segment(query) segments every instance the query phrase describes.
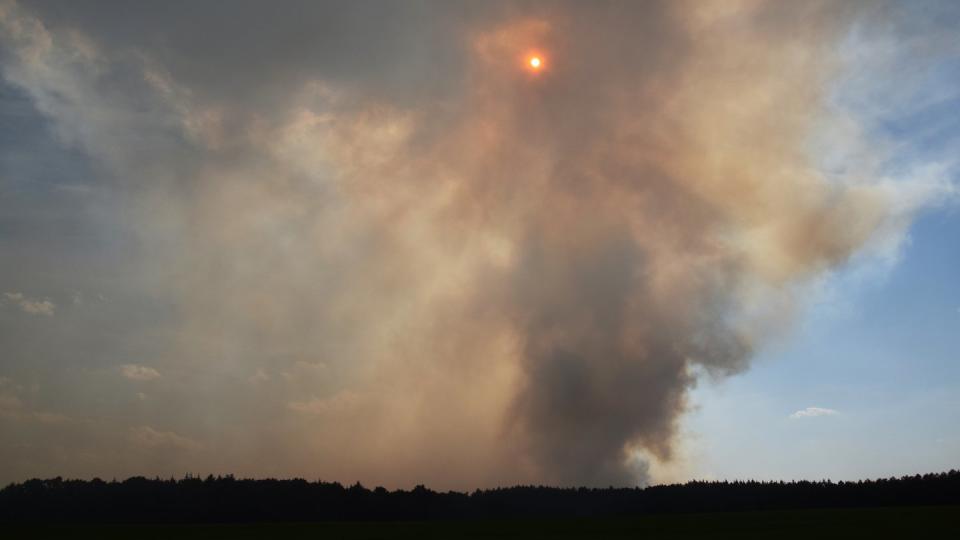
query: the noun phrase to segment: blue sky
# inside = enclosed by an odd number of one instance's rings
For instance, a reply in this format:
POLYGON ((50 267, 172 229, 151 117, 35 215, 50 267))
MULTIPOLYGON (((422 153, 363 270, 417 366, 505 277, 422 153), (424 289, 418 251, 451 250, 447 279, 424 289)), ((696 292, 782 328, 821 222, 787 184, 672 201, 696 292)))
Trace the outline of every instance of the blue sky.
POLYGON ((712 478, 822 478, 847 479, 921 473, 925 471, 955 468, 960 449, 960 318, 958 271, 960 267, 960 213, 951 207, 925 212, 913 225, 899 262, 884 274, 864 282, 844 285, 829 301, 809 306, 801 324, 790 336, 761 354, 749 372, 715 384, 705 383, 694 393, 699 408, 688 420, 688 429, 697 434, 695 446, 703 460, 696 472, 712 478), (837 410, 835 415, 791 418, 792 414, 809 406, 837 410))

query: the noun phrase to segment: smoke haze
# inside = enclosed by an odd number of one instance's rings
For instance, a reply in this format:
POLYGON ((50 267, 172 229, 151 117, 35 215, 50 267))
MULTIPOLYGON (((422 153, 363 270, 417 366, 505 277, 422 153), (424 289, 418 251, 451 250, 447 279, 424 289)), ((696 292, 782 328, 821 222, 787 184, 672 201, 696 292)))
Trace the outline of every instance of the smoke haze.
MULTIPOLYGON (((634 486, 649 481, 648 462, 670 462, 689 391, 702 376, 722 377, 747 370, 753 351, 787 329, 805 285, 903 229, 913 208, 867 159, 849 162, 843 171, 826 170, 810 151, 827 119, 830 83, 849 66, 835 53, 852 26, 877 14, 853 2, 409 3, 285 3, 279 13, 257 2, 146 5, 104 4, 104 17, 74 2, 0 2, 2 74, 48 121, 59 142, 80 152, 94 172, 82 207, 96 221, 112 281, 113 299, 127 308, 75 316, 60 343, 73 354, 99 358, 77 376, 109 398, 101 403, 54 377, 65 419, 46 423, 34 438, 58 449, 27 456, 7 448, 11 479, 47 470, 81 476, 212 471, 456 488, 520 483, 634 486), (530 50, 544 51, 545 69, 533 74, 522 65, 530 50), (122 336, 123 347, 105 352, 104 327, 122 336), (61 450, 78 440, 76 455, 61 450)), ((9 368, 3 429, 21 429, 28 419, 24 368, 9 368)), ((114 305, 88 292, 75 306, 114 305)), ((840 141, 851 148, 869 143, 854 132, 840 141)))

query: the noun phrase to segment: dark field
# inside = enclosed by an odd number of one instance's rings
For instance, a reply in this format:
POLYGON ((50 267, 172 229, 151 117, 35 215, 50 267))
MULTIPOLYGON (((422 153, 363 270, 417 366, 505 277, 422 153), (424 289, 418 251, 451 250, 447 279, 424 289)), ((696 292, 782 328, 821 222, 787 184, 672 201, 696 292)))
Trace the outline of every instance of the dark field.
POLYGON ((474 521, 390 522, 338 522, 303 524, 195 525, 149 525, 7 526, 6 538, 125 538, 148 539, 171 538, 235 539, 258 538, 295 539, 324 538, 344 540, 410 538, 424 539, 459 538, 579 538, 758 538, 771 539, 794 538, 960 538, 960 506, 813 510, 657 515, 618 519, 614 518, 474 521))

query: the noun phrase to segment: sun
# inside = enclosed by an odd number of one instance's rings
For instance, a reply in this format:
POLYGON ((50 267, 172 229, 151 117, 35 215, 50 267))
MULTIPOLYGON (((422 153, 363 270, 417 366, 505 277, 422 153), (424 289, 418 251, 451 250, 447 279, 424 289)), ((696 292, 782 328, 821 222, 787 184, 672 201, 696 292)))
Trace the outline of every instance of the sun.
POLYGON ((546 70, 547 66, 547 60, 540 50, 534 50, 527 50, 521 58, 523 67, 529 72, 534 73, 538 73, 546 70))

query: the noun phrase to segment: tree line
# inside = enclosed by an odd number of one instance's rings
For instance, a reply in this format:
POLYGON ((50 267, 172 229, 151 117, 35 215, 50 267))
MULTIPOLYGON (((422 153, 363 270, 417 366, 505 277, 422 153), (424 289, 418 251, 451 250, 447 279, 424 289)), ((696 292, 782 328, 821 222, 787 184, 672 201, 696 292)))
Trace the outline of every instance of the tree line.
POLYGON ((814 481, 769 482, 753 481, 701 481, 636 488, 563 488, 539 486, 520 486, 461 492, 436 492, 421 485, 409 490, 369 489, 358 483, 348 487, 339 483, 298 479, 238 479, 231 475, 169 479, 134 477, 121 481, 50 479, 36 479, 11 484, 0 491, 0 522, 75 523, 195 523, 356 520, 407 520, 627 516, 669 513, 746 511, 960 504, 960 470, 947 472, 850 482, 814 481))

